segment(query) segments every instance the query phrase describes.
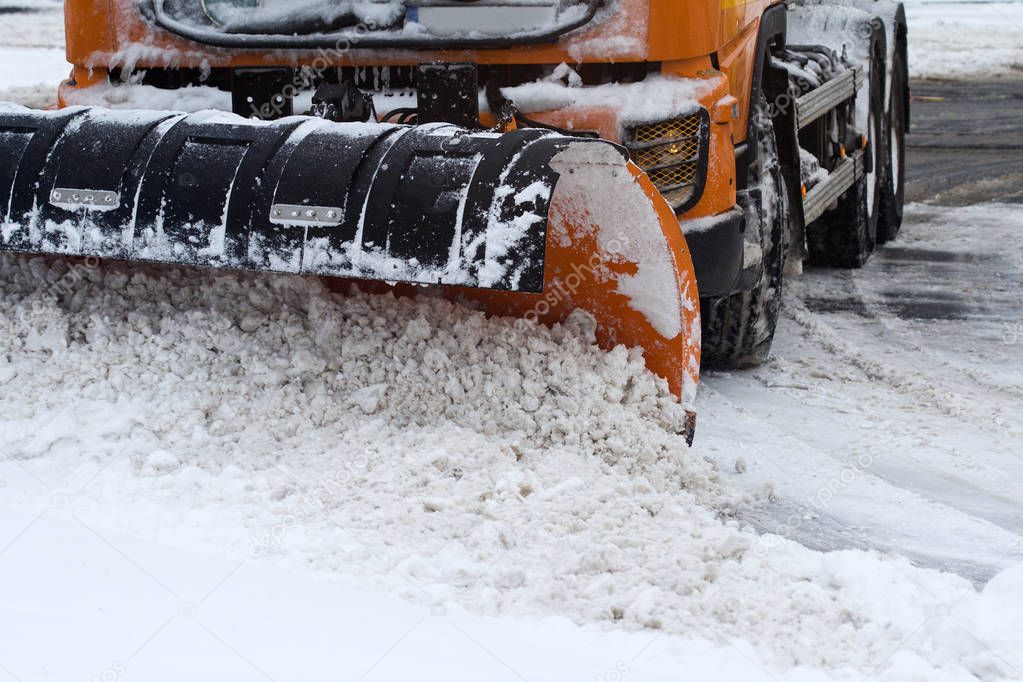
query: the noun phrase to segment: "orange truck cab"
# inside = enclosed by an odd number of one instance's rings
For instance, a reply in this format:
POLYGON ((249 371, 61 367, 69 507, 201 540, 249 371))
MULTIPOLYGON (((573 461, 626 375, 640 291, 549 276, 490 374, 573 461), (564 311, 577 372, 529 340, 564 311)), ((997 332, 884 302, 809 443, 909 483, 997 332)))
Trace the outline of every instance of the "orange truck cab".
MULTIPOLYGON (((738 279, 742 264, 742 213, 737 207, 736 152, 747 137, 749 106, 768 44, 784 41, 784 8, 763 0, 744 3, 716 0, 625 0, 586 3, 578 28, 530 36, 528 23, 516 27, 505 18, 515 14, 516 7, 472 7, 473 3, 421 3, 415 18, 425 23, 432 13, 453 15, 456 26, 472 20, 469 13, 497 19, 499 32, 480 32, 478 38, 389 35, 371 23, 306 40, 291 35, 220 33, 212 22, 207 26, 172 0, 68 0, 67 5, 68 56, 75 73, 61 88, 61 105, 118 102, 118 88, 146 85, 164 89, 186 86, 253 90, 242 101, 225 99, 242 115, 280 115, 299 110, 303 93, 327 72, 345 68, 358 86, 376 91, 379 117, 402 102, 402 94, 412 87, 411 68, 423 63, 472 64, 481 90, 500 91, 530 120, 572 131, 593 132, 625 146, 683 220, 699 219, 699 231, 688 238, 703 296, 726 293, 738 279), (276 108, 271 100, 281 94, 298 103, 276 108)), ((166 103, 187 106, 194 94, 181 92, 166 103)), ((483 97, 482 117, 494 116, 483 97)))
MULTIPOLYGON (((148 85, 159 88, 208 87, 236 93, 230 101, 236 113, 264 117, 296 112, 294 102, 324 79, 344 78, 377 94, 377 116, 387 115, 389 94, 397 105, 403 92, 415 87, 414 66, 431 63, 472 66, 472 80, 484 91, 510 100, 528 120, 576 132, 591 132, 624 145, 683 221, 703 297, 726 295, 742 283, 744 217, 735 193, 744 189, 751 104, 757 101, 771 53, 786 45, 786 5, 767 0, 547 0, 367 2, 345 22, 306 27, 290 24, 299 10, 281 11, 277 22, 218 26, 217 15, 260 3, 249 0, 67 0, 68 57, 75 71, 61 89, 61 104, 104 102, 82 90, 148 85)), ((482 97, 480 121, 492 123, 494 98, 482 97)), ((192 93, 169 100, 186 107, 192 93)), ((311 3, 299 0, 278 5, 297 8, 311 3)), ((102 93, 117 102, 118 93, 102 93)), ((899 28, 889 21, 890 36, 899 28)))

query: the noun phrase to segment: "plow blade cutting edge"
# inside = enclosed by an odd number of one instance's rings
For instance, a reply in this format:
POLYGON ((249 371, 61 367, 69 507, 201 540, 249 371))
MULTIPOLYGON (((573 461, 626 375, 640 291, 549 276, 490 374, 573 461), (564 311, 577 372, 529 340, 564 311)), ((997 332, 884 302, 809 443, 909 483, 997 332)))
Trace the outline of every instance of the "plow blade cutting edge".
POLYGON ((674 394, 688 403, 693 399, 699 366, 699 310, 691 262, 675 215, 646 178, 615 144, 529 129, 504 133, 472 132, 445 124, 413 126, 330 122, 297 116, 274 122, 251 121, 217 111, 194 114, 73 108, 47 112, 0 104, 0 250, 314 275, 380 282, 402 293, 422 285, 444 285, 446 296, 476 301, 488 312, 553 325, 580 307, 595 316, 600 345, 642 347, 648 367, 667 380, 674 394))

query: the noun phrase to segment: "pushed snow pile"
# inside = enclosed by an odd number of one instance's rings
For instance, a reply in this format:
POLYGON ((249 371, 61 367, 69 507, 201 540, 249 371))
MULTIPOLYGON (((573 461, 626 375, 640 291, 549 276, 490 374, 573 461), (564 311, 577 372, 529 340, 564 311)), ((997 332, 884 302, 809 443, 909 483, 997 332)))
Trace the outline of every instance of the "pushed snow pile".
POLYGON ((580 316, 560 329, 524 329, 439 300, 328 294, 317 280, 212 273, 5 256, 0 257, 0 321, 6 328, 0 362, 0 409, 5 505, 28 510, 57 497, 84 525, 297 571, 309 569, 400 593, 422 604, 458 604, 482 615, 557 615, 601 627, 665 633, 664 646, 683 637, 733 643, 758 664, 780 672, 802 665, 907 680, 909 671, 941 669, 951 678, 1010 676, 1013 668, 996 652, 1019 650, 1019 571, 996 578, 990 597, 956 576, 912 568, 907 561, 863 552, 816 553, 779 537, 757 537, 733 520, 732 511, 744 502, 721 482, 713 466, 683 444, 681 411, 634 351, 601 352, 592 345, 592 323, 580 316), (990 600, 1014 613, 996 618, 990 600), (940 618, 955 604, 958 624, 940 618))
MULTIPOLYGON (((34 380, 21 358, 6 365, 5 375, 47 383, 53 394, 69 391, 90 401, 115 401, 125 422, 141 408, 140 420, 164 449, 191 449, 199 439, 212 448, 191 455, 189 463, 213 472, 235 464, 254 469, 329 463, 356 476, 396 466, 431 467, 417 476, 425 491, 444 480, 491 472, 498 463, 583 454, 658 491, 687 490, 711 499, 715 496, 712 468, 687 452, 681 436, 684 415, 662 381, 645 371, 641 354, 621 347, 606 355, 593 347, 594 323, 583 313, 558 330, 517 326, 511 321, 487 321, 483 315, 445 301, 361 295, 346 298, 329 294, 317 280, 146 270, 3 257, 3 305, 11 332, 6 351, 22 355, 44 375, 34 380), (445 453, 451 445, 452 436, 461 453, 445 453), (156 415, 145 408, 160 403, 156 415)), ((495 495, 526 498, 533 491, 528 480, 502 482, 495 495)), ((48 436, 25 429, 27 456, 45 453, 48 436)), ((22 400, 22 414, 37 414, 22 400)))

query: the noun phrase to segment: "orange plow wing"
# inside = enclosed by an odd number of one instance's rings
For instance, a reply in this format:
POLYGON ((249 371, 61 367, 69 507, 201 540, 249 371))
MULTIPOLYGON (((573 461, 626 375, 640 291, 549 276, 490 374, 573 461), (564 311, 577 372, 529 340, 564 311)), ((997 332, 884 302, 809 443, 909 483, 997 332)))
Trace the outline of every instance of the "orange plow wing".
POLYGON ((692 410, 700 368, 700 327, 698 294, 692 263, 677 217, 646 176, 633 163, 623 164, 610 146, 581 145, 562 152, 551 164, 561 175, 553 197, 547 238, 544 294, 513 293, 482 290, 461 290, 462 295, 480 301, 491 314, 510 315, 550 325, 564 320, 575 308, 589 312, 596 319, 598 343, 607 350, 619 344, 642 349, 648 369, 666 380, 672 392, 692 410))
MULTIPOLYGON (((690 414, 687 436, 691 441, 695 420, 694 406, 700 366, 700 313, 696 280, 689 252, 677 217, 644 173, 621 155, 614 145, 588 143, 571 145, 552 160, 551 167, 560 174, 549 212, 542 293, 513 292, 461 287, 445 288, 445 297, 476 302, 490 315, 515 317, 526 323, 556 324, 565 320, 575 309, 582 309, 595 317, 597 342, 607 350, 619 345, 642 349, 647 367, 665 381, 690 414)), ((414 295, 418 288, 397 286, 395 293, 414 295)))

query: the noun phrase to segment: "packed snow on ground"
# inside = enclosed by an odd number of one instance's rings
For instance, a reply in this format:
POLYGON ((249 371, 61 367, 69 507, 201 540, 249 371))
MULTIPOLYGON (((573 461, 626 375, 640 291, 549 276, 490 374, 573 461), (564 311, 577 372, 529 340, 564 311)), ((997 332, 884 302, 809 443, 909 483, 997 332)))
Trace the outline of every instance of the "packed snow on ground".
POLYGON ((705 375, 701 384, 702 411, 731 414, 724 422, 702 420, 704 441, 723 466, 736 457, 734 451, 754 449, 753 459, 743 456, 743 475, 731 474, 731 482, 751 491, 769 482, 775 503, 748 516, 760 526, 817 547, 856 546, 895 550, 927 565, 955 571, 981 584, 1008 564, 1023 559, 1023 505, 1008 482, 1023 480, 1023 458, 1018 444, 1023 437, 1023 314, 1018 293, 1023 283, 1023 253, 1003 246, 1019 241, 1023 210, 1017 205, 981 205, 957 209, 917 205, 907 209, 907 225, 897 241, 883 246, 864 269, 847 272, 811 269, 787 282, 788 295, 771 362, 755 370, 705 375), (757 447, 764 440, 784 447, 757 447))
POLYGON ((983 1, 947 2, 940 0, 906 0, 905 4, 909 29, 908 55, 910 76, 916 78, 949 78, 1004 76, 1023 73, 1023 2, 989 2, 983 1))
POLYGON ((64 20, 61 3, 49 0, 0 0, 0 29, 4 37, 0 49, 0 101, 15 101, 38 108, 44 108, 55 103, 57 85, 70 74, 70 66, 65 60, 64 20))
MULTIPOLYGON (((946 325, 940 350, 905 347, 913 337, 893 316, 872 357, 843 326, 828 334, 818 326, 857 319, 812 315, 798 287, 772 364, 751 375, 708 377, 697 447, 684 447, 681 412, 635 352, 596 350, 585 317, 559 329, 525 329, 439 300, 330 295, 317 280, 200 272, 4 255, 0 261, 2 502, 0 516, 0 664, 22 680, 86 676, 121 667, 148 679, 216 679, 225 670, 280 680, 344 666, 352 678, 387 679, 413 667, 425 679, 610 679, 671 680, 682 670, 717 679, 1013 679, 1022 670, 1023 578, 1018 536, 998 525, 997 507, 970 509, 973 502, 1020 509, 985 492, 1019 479, 1019 462, 991 444, 1017 442, 1010 398, 979 382, 1002 371, 996 359, 975 368, 953 358, 973 324, 946 325), (983 579, 915 566, 898 552, 914 542, 943 549, 967 548, 991 562, 983 579), (890 333, 902 351, 881 363, 890 333), (829 545, 817 552, 782 535, 829 545)), ((938 216, 913 208, 905 247, 967 250, 953 227, 1005 216, 1008 207, 938 216)), ((989 319, 980 329, 1000 337, 1002 320, 989 319)), ((940 550, 918 562, 944 567, 940 550)))
MULTIPOLYGON (((57 87, 61 81, 67 79, 70 73, 70 67, 65 60, 64 50, 60 48, 28 47, 15 47, 1 46, 0 51, 0 94, 4 99, 19 101, 24 97, 24 93, 40 88, 43 83, 48 84, 48 89, 52 90, 54 102, 57 87)), ((0 30, 2 30, 2 15, 0 15, 0 30)))
POLYGON ((0 0, 0 24, 4 31, 3 47, 23 47, 64 48, 64 25, 63 4, 60 0, 0 0))

